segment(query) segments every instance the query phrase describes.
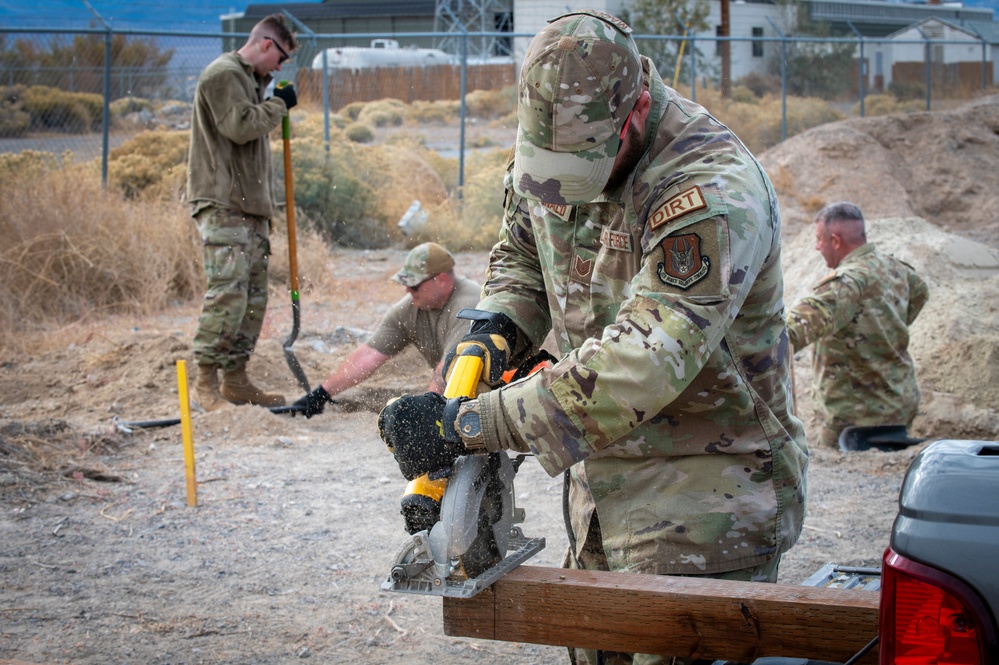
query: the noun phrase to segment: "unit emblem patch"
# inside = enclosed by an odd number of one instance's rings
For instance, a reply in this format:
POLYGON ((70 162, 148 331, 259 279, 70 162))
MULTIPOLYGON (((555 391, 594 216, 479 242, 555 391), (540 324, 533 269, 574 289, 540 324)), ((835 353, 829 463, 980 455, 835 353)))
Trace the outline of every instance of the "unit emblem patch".
POLYGON ((710 267, 710 258, 701 254, 700 246, 701 238, 696 234, 693 233, 666 237, 661 244, 664 254, 664 261, 658 264, 658 277, 666 284, 682 289, 687 289, 703 279, 708 275, 710 267))

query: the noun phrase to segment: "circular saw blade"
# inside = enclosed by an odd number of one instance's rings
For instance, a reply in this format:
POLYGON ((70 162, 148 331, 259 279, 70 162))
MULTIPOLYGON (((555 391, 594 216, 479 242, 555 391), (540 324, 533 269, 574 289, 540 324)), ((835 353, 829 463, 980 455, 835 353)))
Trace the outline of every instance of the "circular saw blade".
POLYGON ((463 575, 468 579, 475 578, 502 560, 506 553, 506 539, 502 537, 512 526, 513 508, 513 494, 512 479, 515 473, 506 453, 494 453, 487 455, 468 455, 460 458, 456 464, 441 506, 441 519, 431 532, 431 547, 436 563, 457 563, 454 574, 463 575))

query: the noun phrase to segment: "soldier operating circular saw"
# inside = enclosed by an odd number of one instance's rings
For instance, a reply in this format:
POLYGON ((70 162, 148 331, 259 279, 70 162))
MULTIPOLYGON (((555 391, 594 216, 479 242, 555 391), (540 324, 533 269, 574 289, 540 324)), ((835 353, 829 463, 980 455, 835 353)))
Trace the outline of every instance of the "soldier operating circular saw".
MULTIPOLYGON (((413 529, 412 515, 407 515, 407 527, 412 535, 399 552, 389 578, 383 586, 387 590, 461 597, 471 597, 544 547, 544 539, 527 539, 516 525, 524 520, 524 512, 514 506, 513 477, 526 455, 521 455, 512 461, 505 451, 476 456, 464 455, 460 445, 449 450, 428 449, 421 463, 407 464, 397 455, 403 475, 410 481, 406 496, 420 497, 412 484, 424 477, 440 486, 439 510, 424 513, 429 518, 421 531, 413 529)), ((482 344, 470 341, 475 334, 471 333, 445 359, 447 382, 443 396, 429 391, 425 396, 438 404, 457 404, 475 397, 481 387, 487 390, 505 380, 520 378, 515 374, 504 376, 503 367, 490 364, 489 339, 480 337, 482 344)), ((378 429, 392 452, 396 443, 408 449, 411 442, 422 442, 438 437, 444 421, 426 419, 422 411, 406 408, 414 404, 404 396, 389 403, 379 416, 378 429), (396 402, 403 408, 392 408, 396 402)), ((457 316, 490 325, 502 322, 493 313, 464 309, 457 316)), ((547 363, 552 359, 546 351, 523 365, 527 369, 547 363)), ((457 443, 457 437, 448 435, 452 443, 457 443)), ((407 506, 404 495, 404 515, 407 506)))
MULTIPOLYGON (((804 515, 807 454, 803 425, 793 416, 787 330, 784 319, 780 215, 773 187, 761 166, 736 136, 704 109, 666 86, 650 60, 640 55, 628 25, 602 12, 580 11, 555 18, 530 42, 520 76, 516 151, 505 180, 505 216, 478 308, 485 312, 446 363, 453 373, 466 348, 476 348, 484 360, 483 379, 492 386, 505 369, 518 366, 553 331, 561 359, 554 366, 470 398, 428 394, 402 397, 384 407, 381 433, 407 477, 448 467, 454 460, 512 451, 532 454, 551 476, 567 471, 570 539, 566 566, 649 574, 696 575, 747 581, 776 581, 780 556, 798 539, 804 515)), ((604 661, 662 663, 662 657, 603 653, 604 661)), ((597 653, 576 648, 574 662, 598 662, 597 653)))

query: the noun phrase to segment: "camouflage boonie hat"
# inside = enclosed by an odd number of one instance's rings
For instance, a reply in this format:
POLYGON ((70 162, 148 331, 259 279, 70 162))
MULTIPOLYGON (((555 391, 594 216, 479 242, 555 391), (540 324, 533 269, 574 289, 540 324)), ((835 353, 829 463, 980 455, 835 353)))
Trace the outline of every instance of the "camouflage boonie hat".
POLYGON ((454 265, 454 260, 451 254, 441 245, 431 242, 420 244, 410 251, 402 268, 393 276, 394 280, 407 287, 414 288, 424 281, 438 274, 450 271, 454 265))
POLYGON ((621 131, 643 88, 642 68, 638 51, 629 26, 610 14, 589 10, 556 17, 533 39, 526 53, 519 86, 518 118, 519 122, 514 169, 514 189, 520 195, 550 204, 573 205, 592 201, 600 194, 607 182, 621 142, 621 131))

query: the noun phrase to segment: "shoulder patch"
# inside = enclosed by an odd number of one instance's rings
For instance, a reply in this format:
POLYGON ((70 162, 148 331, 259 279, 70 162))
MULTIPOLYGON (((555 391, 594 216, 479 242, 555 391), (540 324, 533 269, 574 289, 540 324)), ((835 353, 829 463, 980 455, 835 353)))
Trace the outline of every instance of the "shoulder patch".
POLYGON ((711 261, 709 257, 701 254, 701 237, 695 233, 691 233, 675 236, 667 236, 661 243, 664 255, 664 261, 658 264, 657 274, 663 283, 686 290, 707 276, 711 266, 711 261))
POLYGON ((680 192, 669 199, 649 217, 649 228, 654 230, 691 212, 702 209, 707 207, 707 203, 699 186, 693 185, 692 187, 680 192))
POLYGON ((558 204, 540 203, 544 208, 564 221, 568 221, 572 207, 565 204, 558 204))

